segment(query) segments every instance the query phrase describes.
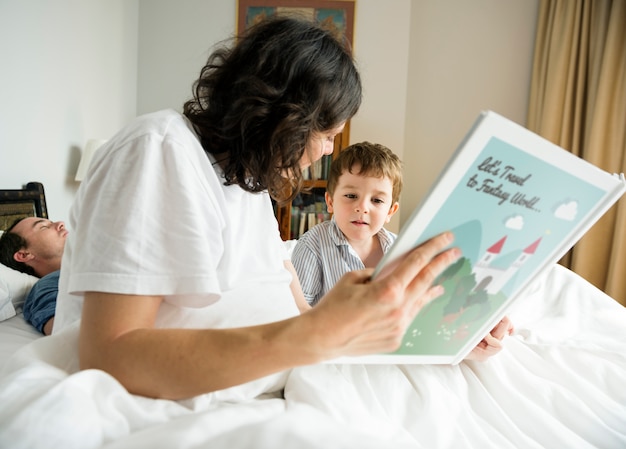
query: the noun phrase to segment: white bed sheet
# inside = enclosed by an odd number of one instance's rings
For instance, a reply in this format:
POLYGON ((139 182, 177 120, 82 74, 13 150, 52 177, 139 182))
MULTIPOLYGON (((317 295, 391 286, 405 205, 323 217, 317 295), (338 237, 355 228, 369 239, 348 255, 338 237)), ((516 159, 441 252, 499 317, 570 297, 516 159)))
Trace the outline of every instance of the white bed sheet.
POLYGON ((98 370, 76 372, 76 330, 40 339, 19 351, 5 366, 0 381, 0 447, 22 448, 55 447, 88 449, 102 447, 109 449, 140 448, 358 448, 626 448, 626 309, 566 269, 555 265, 544 277, 536 282, 510 313, 516 327, 515 335, 505 339, 505 350, 485 363, 463 362, 457 366, 399 366, 317 365, 295 369, 286 374, 284 393, 245 400, 237 399, 237 388, 181 402, 149 399, 129 394, 114 378, 98 370))
POLYGON ((21 312, 16 315, 4 321, 0 322, 0 367, 2 367, 9 357, 13 355, 18 349, 35 340, 43 336, 33 326, 26 322, 21 312))

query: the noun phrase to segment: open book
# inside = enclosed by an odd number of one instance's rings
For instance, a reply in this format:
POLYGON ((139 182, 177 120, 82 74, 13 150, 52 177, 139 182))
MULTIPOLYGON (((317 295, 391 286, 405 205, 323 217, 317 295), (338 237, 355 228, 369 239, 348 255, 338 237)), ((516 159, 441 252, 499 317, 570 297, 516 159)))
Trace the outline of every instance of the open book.
POLYGON ((611 175, 494 112, 488 111, 482 113, 423 200, 402 228, 397 239, 376 269, 374 277, 394 268, 394 263, 411 249, 438 233, 449 230, 455 234, 454 245, 461 249, 462 257, 442 274, 437 281, 445 287, 445 294, 423 307, 407 330, 400 348, 395 353, 342 359, 346 363, 458 363, 481 341, 505 314, 507 308, 515 299, 523 300, 523 289, 546 268, 559 260, 620 197, 626 189, 624 175, 611 175))

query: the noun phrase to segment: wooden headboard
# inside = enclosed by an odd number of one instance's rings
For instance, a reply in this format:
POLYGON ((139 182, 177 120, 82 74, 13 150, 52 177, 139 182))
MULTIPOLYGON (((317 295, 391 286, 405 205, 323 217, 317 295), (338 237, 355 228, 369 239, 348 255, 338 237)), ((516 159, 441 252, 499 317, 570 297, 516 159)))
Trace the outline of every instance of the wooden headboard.
POLYGON ((36 182, 30 182, 22 189, 4 190, 0 190, 0 230, 5 230, 11 226, 17 219, 33 216, 48 218, 48 215, 43 184, 36 182))

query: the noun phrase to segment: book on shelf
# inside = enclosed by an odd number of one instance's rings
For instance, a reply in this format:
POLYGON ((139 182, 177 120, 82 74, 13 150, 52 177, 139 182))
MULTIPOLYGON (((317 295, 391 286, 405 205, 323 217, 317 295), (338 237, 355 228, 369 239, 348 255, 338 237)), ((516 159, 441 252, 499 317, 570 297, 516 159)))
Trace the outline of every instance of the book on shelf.
POLYGON ((332 155, 325 155, 318 160, 317 160, 307 167, 302 170, 303 178, 305 180, 327 180, 328 178, 331 162, 332 164, 332 155))
POLYGON ((291 206, 291 212, 290 216, 291 220, 290 227, 290 233, 289 238, 293 240, 297 238, 299 227, 299 208, 295 207, 296 206, 291 206))
POLYGON ((300 211, 299 214, 300 215, 299 222, 299 229, 298 236, 300 236, 304 234, 304 233, 307 229, 307 212, 303 211, 300 211))
POLYGON ((328 180, 329 175, 330 171, 330 167, 332 163, 333 159, 332 155, 326 155, 321 158, 322 171, 321 172, 321 179, 326 180, 328 180))
POLYGON ((308 230, 315 226, 317 223, 317 214, 314 212, 308 212, 308 218, 307 229, 305 230, 308 230))
POLYGON ((290 239, 297 239, 312 227, 330 218, 324 198, 323 189, 318 188, 311 192, 299 194, 292 203, 291 210, 291 224, 290 239))
POLYGON ((372 277, 387 275, 406 253, 428 239, 446 230, 454 232, 455 241, 451 244, 461 249, 462 257, 440 275, 435 282, 444 286, 444 293, 423 308, 407 329, 400 348, 392 353, 340 359, 344 363, 457 364, 499 323, 513 301, 524 301, 524 288, 541 273, 559 260, 622 195, 626 188, 624 174, 610 174, 511 121, 491 111, 486 111, 480 115, 426 195, 402 228, 396 240, 377 267, 372 277))

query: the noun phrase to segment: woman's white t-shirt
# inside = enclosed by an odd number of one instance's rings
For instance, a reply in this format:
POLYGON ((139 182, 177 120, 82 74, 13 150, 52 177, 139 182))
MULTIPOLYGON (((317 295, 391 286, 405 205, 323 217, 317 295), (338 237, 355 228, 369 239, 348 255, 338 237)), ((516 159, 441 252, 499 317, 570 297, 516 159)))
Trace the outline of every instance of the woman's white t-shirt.
POLYGON ((299 314, 290 290, 291 275, 284 267, 287 254, 279 233, 268 193, 252 194, 235 185, 225 186, 220 167, 207 156, 189 122, 178 112, 167 110, 140 117, 119 132, 97 152, 86 178, 81 184, 70 212, 70 230, 63 258, 54 332, 58 332, 80 319, 84 291, 93 291, 137 295, 161 295, 165 298, 157 318, 158 327, 233 327, 274 321, 299 314))

